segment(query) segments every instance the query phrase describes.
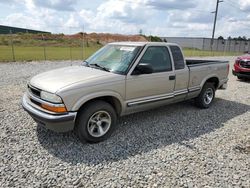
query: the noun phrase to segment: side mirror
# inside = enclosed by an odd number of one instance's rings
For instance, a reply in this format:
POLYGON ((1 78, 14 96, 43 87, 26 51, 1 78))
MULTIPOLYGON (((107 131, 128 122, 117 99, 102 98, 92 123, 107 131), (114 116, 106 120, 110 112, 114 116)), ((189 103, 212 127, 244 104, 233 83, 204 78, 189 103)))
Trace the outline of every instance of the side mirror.
POLYGON ((133 75, 145 74, 149 74, 153 73, 153 69, 151 65, 149 64, 143 63, 141 63, 137 65, 134 70, 132 74, 133 75))

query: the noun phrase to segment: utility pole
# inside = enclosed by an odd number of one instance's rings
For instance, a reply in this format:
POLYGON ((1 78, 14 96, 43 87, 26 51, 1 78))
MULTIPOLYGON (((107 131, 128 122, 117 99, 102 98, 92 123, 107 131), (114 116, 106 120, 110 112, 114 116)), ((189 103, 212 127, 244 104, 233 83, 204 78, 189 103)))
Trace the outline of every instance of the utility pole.
POLYGON ((217 16, 219 3, 223 2, 223 0, 217 0, 216 5, 216 10, 213 12, 210 13, 215 13, 214 22, 212 35, 211 44, 211 50, 212 52, 212 48, 214 40, 215 28, 216 26, 217 16))

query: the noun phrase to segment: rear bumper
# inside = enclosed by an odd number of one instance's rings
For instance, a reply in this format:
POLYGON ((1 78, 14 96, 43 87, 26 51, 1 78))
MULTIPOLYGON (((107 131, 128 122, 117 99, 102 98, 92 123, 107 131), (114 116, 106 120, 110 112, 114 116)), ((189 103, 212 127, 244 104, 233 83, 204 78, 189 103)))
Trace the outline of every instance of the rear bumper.
POLYGON ((43 126, 48 129, 52 130, 56 132, 66 132, 70 131, 74 129, 75 120, 77 112, 70 112, 63 114, 49 114, 45 112, 39 110, 35 108, 31 105, 28 103, 30 102, 28 96, 27 98, 27 94, 26 93, 23 97, 22 101, 22 105, 25 111, 27 111, 29 114, 38 124, 43 126))
POLYGON ((237 72, 234 70, 232 70, 232 74, 239 77, 246 78, 250 78, 250 72, 237 72))

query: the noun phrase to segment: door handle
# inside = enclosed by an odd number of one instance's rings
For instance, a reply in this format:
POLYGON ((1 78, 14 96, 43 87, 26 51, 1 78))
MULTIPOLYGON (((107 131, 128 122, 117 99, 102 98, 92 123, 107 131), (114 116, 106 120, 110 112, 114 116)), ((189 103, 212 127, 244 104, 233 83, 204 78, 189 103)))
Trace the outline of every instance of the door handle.
POLYGON ((169 75, 169 80, 175 80, 176 76, 175 75, 171 75, 170 77, 169 75))

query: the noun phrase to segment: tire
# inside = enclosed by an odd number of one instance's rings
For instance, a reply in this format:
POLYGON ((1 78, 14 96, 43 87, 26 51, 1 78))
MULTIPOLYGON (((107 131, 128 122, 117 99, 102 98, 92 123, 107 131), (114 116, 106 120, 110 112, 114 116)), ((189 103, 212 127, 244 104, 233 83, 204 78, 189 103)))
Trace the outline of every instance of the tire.
POLYGON ((196 104, 199 108, 203 108, 204 109, 209 108, 213 101, 215 96, 215 88, 213 84, 209 82, 205 83, 198 97, 194 99, 196 104))
POLYGON ((84 142, 86 141, 90 143, 96 143, 105 140, 110 137, 116 125, 117 116, 115 111, 113 107, 108 103, 100 100, 101 101, 95 101, 90 103, 83 107, 83 108, 79 113, 76 122, 75 130, 76 134, 81 141, 84 142))
POLYGON ((238 76, 236 77, 240 80, 244 79, 242 78, 244 77, 238 76))

